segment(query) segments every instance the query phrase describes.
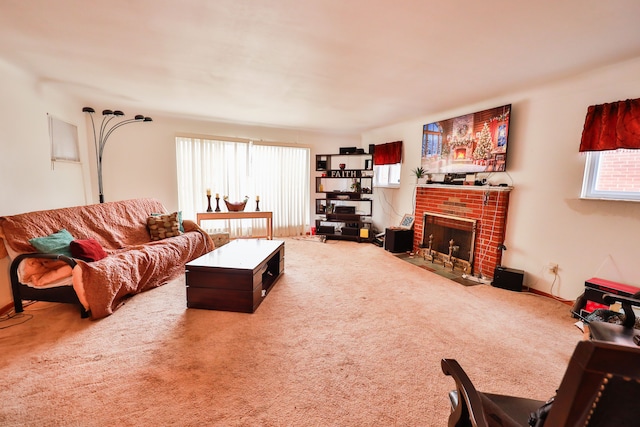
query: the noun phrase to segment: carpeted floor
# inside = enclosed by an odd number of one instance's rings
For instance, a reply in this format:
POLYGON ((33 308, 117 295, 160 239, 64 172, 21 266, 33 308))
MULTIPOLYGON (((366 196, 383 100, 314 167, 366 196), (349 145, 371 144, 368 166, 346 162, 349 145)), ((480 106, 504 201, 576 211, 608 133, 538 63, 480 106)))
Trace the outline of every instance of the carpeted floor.
POLYGON ((99 321, 81 319, 75 307, 41 302, 30 306, 23 317, 0 322, 0 379, 0 425, 5 426, 363 426, 445 426, 449 411, 447 394, 454 382, 440 372, 440 358, 457 358, 480 390, 521 395, 543 400, 554 394, 576 343, 582 338, 566 305, 532 294, 511 292, 485 285, 463 286, 413 265, 373 245, 339 241, 318 242, 286 238, 285 273, 254 314, 186 309, 184 278, 134 297, 112 315, 99 321))

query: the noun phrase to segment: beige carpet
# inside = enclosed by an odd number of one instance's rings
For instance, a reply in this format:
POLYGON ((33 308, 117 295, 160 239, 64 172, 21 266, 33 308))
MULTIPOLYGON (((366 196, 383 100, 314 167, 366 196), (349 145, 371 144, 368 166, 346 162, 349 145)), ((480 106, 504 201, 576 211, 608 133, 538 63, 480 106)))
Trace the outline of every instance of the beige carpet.
POLYGON ((0 322, 0 327, 26 320, 20 325, 0 330, 0 426, 139 426, 162 425, 185 426, 443 426, 449 413, 447 394, 454 382, 440 372, 440 358, 457 358, 480 390, 546 399, 555 393, 575 344, 582 338, 566 305, 531 294, 512 292, 483 285, 466 287, 405 262, 374 245, 335 241, 319 242, 286 239, 285 273, 254 314, 187 309, 183 278, 133 298, 111 316, 97 322, 80 318, 76 309, 62 304, 38 303, 27 308, 28 317, 0 322))

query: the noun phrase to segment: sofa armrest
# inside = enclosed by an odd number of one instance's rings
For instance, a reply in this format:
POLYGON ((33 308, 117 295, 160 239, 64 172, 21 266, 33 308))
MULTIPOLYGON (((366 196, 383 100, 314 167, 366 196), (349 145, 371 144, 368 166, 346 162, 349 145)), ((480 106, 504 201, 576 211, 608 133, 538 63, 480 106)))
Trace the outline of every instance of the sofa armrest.
POLYGON ((33 253, 19 254, 11 263, 10 270, 10 277, 14 302, 15 311, 16 313, 24 311, 20 292, 20 286, 21 284, 18 278, 18 268, 20 264, 24 259, 31 258, 51 259, 58 260, 65 262, 73 269, 78 263, 72 258, 64 255, 57 254, 33 253))
POLYGON ((195 230, 199 230, 200 228, 195 221, 190 220, 186 219, 183 219, 182 223, 184 231, 185 232, 193 231, 195 230))

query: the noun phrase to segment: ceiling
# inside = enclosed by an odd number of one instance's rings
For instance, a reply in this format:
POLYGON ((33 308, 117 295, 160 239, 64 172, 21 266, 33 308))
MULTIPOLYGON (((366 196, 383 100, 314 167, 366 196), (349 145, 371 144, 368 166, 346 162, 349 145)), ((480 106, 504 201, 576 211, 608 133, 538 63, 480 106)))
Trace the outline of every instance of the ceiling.
POLYGON ((81 0, 0 0, 0 58, 34 75, 43 88, 54 88, 79 98, 82 105, 123 110, 132 114, 164 114, 198 119, 329 132, 354 133, 482 101, 640 56, 640 2, 636 0, 485 0, 481 2, 458 0, 115 0, 100 2, 81 0))

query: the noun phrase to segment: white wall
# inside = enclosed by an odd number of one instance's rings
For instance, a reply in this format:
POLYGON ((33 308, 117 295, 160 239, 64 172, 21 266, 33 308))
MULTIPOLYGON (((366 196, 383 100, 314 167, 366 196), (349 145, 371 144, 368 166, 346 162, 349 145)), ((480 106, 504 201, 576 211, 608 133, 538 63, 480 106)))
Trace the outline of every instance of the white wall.
MULTIPOLYGON (((65 96, 50 85, 39 82, 31 76, 0 60, 0 153, 0 216, 30 211, 85 204, 87 199, 85 183, 88 176, 87 160, 87 150, 83 139, 85 134, 84 119, 80 110, 71 98, 65 96), (50 160, 50 144, 47 113, 78 127, 80 144, 81 163, 56 162, 53 166, 50 160)), ((9 265, 8 258, 2 258, 0 265, 0 309, 12 301, 8 276, 9 265)))
POLYGON ((585 157, 577 152, 588 105, 640 97, 640 58, 542 87, 501 97, 481 103, 366 132, 362 137, 363 144, 403 140, 405 152, 401 190, 377 190, 373 221, 380 228, 396 224, 403 213, 413 212, 413 190, 405 184, 415 182, 409 171, 420 164, 422 124, 510 103, 512 107, 508 173, 494 174, 490 180, 495 183, 505 182, 514 186, 510 199, 503 265, 525 271, 525 285, 567 299, 574 299, 583 291, 585 279, 599 277, 640 287, 640 272, 636 266, 640 233, 640 203, 581 200, 580 195, 585 157), (554 283, 554 276, 546 271, 550 261, 559 264, 559 274, 554 283))

